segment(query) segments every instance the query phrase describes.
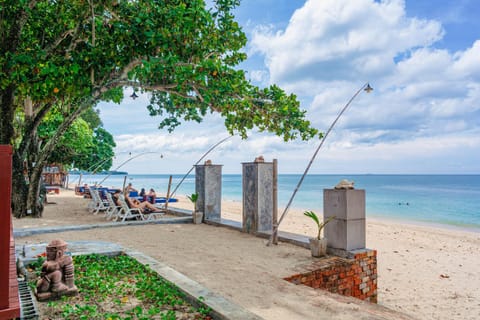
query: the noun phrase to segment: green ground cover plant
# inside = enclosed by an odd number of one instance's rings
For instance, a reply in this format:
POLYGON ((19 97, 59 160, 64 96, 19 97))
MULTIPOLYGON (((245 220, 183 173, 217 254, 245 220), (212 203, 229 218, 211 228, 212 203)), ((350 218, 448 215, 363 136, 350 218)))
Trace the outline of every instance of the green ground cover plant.
MULTIPOLYGON (((93 254, 93 255, 74 256, 75 274, 75 283, 79 290, 78 296, 68 297, 64 296, 60 300, 38 303, 41 319, 163 319, 212 319, 209 315, 210 309, 205 306, 196 308, 187 302, 183 293, 174 285, 166 281, 148 267, 140 263, 133 258, 125 255, 111 257, 93 254)), ((38 269, 42 262, 40 260, 29 266, 39 277, 38 269)), ((35 287, 35 280, 30 284, 35 287)))

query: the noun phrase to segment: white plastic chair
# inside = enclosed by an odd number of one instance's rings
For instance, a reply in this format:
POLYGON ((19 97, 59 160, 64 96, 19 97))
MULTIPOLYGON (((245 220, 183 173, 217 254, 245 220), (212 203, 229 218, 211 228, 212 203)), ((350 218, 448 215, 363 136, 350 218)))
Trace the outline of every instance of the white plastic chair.
POLYGON ((120 211, 122 207, 118 205, 116 205, 114 201, 111 193, 107 192, 106 197, 107 197, 108 207, 105 213, 105 216, 107 220, 109 220, 116 216, 120 211))
POLYGON ((99 211, 104 211, 108 209, 108 202, 105 200, 101 199, 100 195, 98 190, 96 189, 91 188, 90 193, 92 197, 92 199, 88 205, 89 212, 94 214, 94 215, 98 214, 99 211))
POLYGON ((127 203, 124 197, 124 195, 119 195, 118 201, 121 207, 114 220, 115 221, 119 220, 120 218, 123 223, 126 219, 134 218, 138 219, 140 217, 141 220, 145 220, 145 218, 140 208, 130 208, 127 203))

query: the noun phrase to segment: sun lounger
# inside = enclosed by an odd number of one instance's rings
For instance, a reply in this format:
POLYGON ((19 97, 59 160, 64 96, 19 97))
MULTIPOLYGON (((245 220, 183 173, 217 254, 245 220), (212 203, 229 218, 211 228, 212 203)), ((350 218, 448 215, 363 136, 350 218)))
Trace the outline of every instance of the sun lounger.
POLYGON ((166 214, 166 210, 160 208, 159 207, 157 211, 156 211, 145 213, 143 213, 145 220, 153 220, 166 214))
POLYGON ((123 195, 119 195, 118 201, 121 207, 114 219, 114 221, 116 221, 121 220, 122 222, 126 220, 127 219, 136 219, 145 220, 145 218, 142 212, 139 208, 130 208, 127 203, 123 195))
POLYGON ((106 196, 108 203, 108 207, 105 213, 106 219, 109 220, 117 216, 117 215, 120 211, 122 208, 121 206, 117 206, 114 201, 111 193, 107 192, 106 196))
POLYGON ((129 207, 123 195, 119 195, 119 201, 117 201, 121 204, 121 208, 117 215, 118 218, 115 219, 115 221, 121 219, 124 221, 129 218, 136 218, 140 217, 141 220, 152 220, 165 215, 166 212, 167 211, 161 208, 158 208, 154 211, 152 211, 147 208, 143 209, 137 208, 133 208, 129 207))
POLYGON ((99 211, 104 211, 108 209, 108 201, 102 199, 97 189, 91 188, 90 189, 90 193, 92 197, 87 207, 88 207, 89 212, 94 214, 94 215, 98 214, 99 211))

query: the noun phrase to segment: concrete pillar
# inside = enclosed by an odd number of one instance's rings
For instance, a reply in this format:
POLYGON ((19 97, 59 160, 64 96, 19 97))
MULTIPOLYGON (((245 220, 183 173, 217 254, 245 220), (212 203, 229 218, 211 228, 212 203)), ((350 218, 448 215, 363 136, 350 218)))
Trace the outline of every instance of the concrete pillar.
POLYGON ((272 162, 261 162, 257 161, 249 163, 242 163, 242 177, 243 181, 242 186, 243 202, 243 231, 249 233, 263 232, 272 230, 273 207, 273 169, 274 167, 272 162))
POLYGON ((195 186, 196 193, 198 193, 197 210, 204 212, 204 220, 220 221, 221 215, 221 202, 222 196, 221 191, 222 183, 221 185, 222 177, 222 165, 204 164, 206 165, 195 165, 195 177, 196 181, 195 186))
POLYGON ((326 225, 324 231, 324 235, 327 240, 327 247, 330 248, 348 251, 365 248, 366 243, 365 200, 365 190, 351 189, 324 189, 324 220, 331 216, 336 217, 326 225))

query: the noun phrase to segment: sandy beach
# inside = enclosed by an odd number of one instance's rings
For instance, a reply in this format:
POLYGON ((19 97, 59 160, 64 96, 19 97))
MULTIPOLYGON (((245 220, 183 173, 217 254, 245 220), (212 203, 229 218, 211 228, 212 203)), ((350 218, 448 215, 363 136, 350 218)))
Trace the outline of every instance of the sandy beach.
MULTIPOLYGON (((345 299, 332 294, 317 294, 313 289, 288 283, 280 278, 294 274, 297 267, 311 260, 309 250, 283 243, 272 247, 265 246, 266 240, 253 237, 230 229, 205 225, 150 225, 90 230, 39 235, 15 239, 16 244, 46 242, 58 237, 71 241, 92 239, 115 242, 127 247, 139 250, 161 261, 205 286, 266 319, 317 319, 320 313, 336 319, 351 319, 368 318, 355 313, 360 308, 368 308, 364 302, 345 303, 345 299), (339 315, 338 307, 350 311, 339 315), (305 307, 306 302, 311 308, 305 307)), ((391 221, 367 219, 367 247, 378 251, 378 301, 380 305, 405 314, 415 319, 480 319, 480 233, 400 223, 391 221)), ((43 218, 39 219, 26 218, 12 220, 15 229, 64 225, 77 225, 107 222, 102 214, 92 215, 86 209, 88 200, 74 195, 73 191, 62 189, 59 195, 49 195, 48 200, 55 203, 46 205, 43 218)), ((282 224, 279 230, 311 236, 315 235, 315 227, 309 219, 303 216, 302 210, 292 209, 282 224)), ((221 217, 241 222, 241 202, 223 201, 221 217)), ((174 207, 191 209, 192 205, 187 199, 180 197, 174 207)), ((401 315, 391 315, 387 317, 400 319, 401 315)))

